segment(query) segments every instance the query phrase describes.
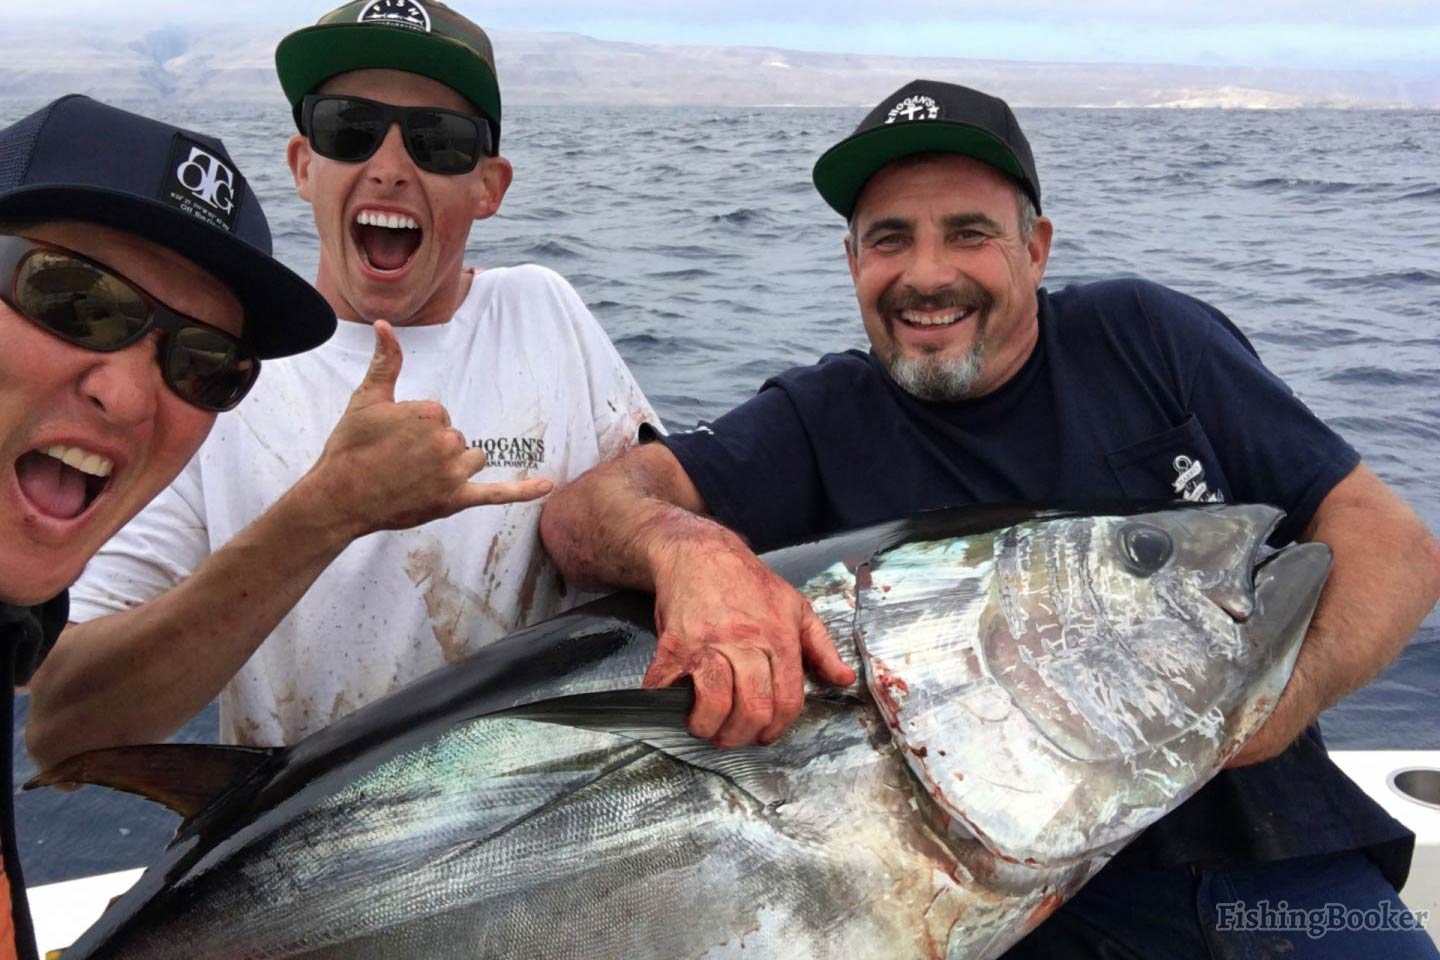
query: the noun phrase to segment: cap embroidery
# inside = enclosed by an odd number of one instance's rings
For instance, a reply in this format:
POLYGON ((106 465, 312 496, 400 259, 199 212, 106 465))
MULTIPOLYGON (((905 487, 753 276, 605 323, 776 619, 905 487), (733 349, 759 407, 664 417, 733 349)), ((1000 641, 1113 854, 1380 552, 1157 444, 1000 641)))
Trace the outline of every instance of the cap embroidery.
POLYGON ((892 107, 885 121, 886 124, 892 124, 899 120, 909 121, 916 120, 935 120, 940 116, 939 104, 929 96, 915 95, 906 98, 892 107))
POLYGON ((373 0, 362 9, 356 22, 371 22, 431 33, 431 20, 428 12, 418 0, 373 0))
POLYGON ((229 163, 195 142, 177 134, 171 153, 170 164, 163 183, 160 200, 227 232, 234 232, 236 210, 244 183, 243 179, 229 163))

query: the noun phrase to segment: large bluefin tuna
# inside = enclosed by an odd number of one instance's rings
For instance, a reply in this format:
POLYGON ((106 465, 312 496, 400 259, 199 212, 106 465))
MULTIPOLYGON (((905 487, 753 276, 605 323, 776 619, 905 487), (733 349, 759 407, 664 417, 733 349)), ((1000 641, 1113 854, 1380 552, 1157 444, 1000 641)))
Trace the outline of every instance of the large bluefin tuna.
POLYGON ((656 645, 648 597, 618 594, 516 634, 472 660, 432 675, 284 751, 179 746, 128 748, 79 756, 41 778, 46 783, 98 782, 151 795, 188 815, 161 858, 65 958, 546 958, 550 960, 672 960, 676 958, 992 958, 1045 918, 1128 841, 1199 788, 1262 722, 1283 689, 1330 565, 1327 547, 1307 544, 1261 557, 1279 511, 1256 506, 1211 506, 1112 516, 1014 510, 930 514, 775 553, 768 560, 807 596, 862 679, 854 689, 812 689, 800 720, 776 746, 721 751, 684 733, 686 692, 636 689, 656 645))

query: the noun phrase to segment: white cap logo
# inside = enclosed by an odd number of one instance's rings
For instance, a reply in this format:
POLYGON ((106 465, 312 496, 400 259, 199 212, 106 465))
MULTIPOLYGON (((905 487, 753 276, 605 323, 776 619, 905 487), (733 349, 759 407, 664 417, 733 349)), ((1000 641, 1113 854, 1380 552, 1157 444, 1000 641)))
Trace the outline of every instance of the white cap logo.
POLYGON ((940 113, 939 106, 935 100, 927 96, 921 95, 915 95, 906 98, 893 106, 888 115, 885 124, 892 124, 899 120, 909 121, 916 120, 934 120, 938 118, 940 113))
POLYGON ((426 32, 431 32, 431 22, 427 9, 417 0, 372 0, 360 13, 357 22, 373 22, 426 32))
POLYGON ((192 147, 188 158, 176 170, 176 176, 181 185, 206 204, 224 213, 231 213, 234 209, 234 173, 231 168, 214 156, 196 147, 192 147))

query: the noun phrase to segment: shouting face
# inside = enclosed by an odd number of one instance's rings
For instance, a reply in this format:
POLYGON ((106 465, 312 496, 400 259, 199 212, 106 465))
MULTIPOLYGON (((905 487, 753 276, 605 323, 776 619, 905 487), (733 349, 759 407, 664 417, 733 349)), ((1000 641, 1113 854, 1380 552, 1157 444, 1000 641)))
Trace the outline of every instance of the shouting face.
MULTIPOLYGON (((173 479, 206 437, 216 415, 181 400, 163 381, 157 351, 162 334, 159 330, 116 352, 97 352, 67 343, 6 305, 0 303, 0 331, 6 348, 0 352, 0 500, 0 600, 27 605, 45 601, 73 582, 98 548, 173 479)), ((238 335, 242 332, 243 309, 231 291, 204 270, 174 252, 121 230, 65 221, 22 228, 15 233, 77 252, 111 269, 175 311, 238 335)))
MULTIPOLYGON (((473 221, 496 213, 511 179, 511 165, 502 157, 482 158, 473 170, 459 175, 436 174, 420 169, 407 151, 398 125, 391 125, 376 153, 359 162, 338 161, 317 154, 303 135, 291 139, 288 157, 300 197, 312 205, 321 245, 317 287, 341 318, 369 322, 384 318, 397 326, 446 323, 465 296, 469 281, 462 268, 465 244, 473 221)), ((429 107, 474 114, 474 108, 455 90, 429 78, 397 70, 367 69, 339 75, 321 87, 319 93, 353 96, 401 107, 429 107)))
POLYGON ((1013 181, 985 163, 961 155, 943 154, 902 160, 883 168, 868 181, 859 198, 846 247, 849 265, 866 332, 878 356, 900 385, 923 400, 950 401, 983 395, 996 389, 1018 370, 1033 349, 1038 330, 1036 294, 1048 255, 1051 230, 1049 220, 1037 219, 1027 235, 1022 228, 1018 190, 1013 181))

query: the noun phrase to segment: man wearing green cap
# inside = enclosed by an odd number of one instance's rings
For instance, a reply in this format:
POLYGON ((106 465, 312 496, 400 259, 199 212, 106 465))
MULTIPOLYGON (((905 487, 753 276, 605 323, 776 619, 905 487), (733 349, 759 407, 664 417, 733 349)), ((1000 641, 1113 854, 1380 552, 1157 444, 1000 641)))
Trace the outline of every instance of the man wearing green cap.
POLYGON ((226 429, 218 430, 172 487, 104 549, 76 588, 69 628, 35 685, 31 746, 43 763, 106 744, 164 739, 220 693, 222 737, 228 742, 271 746, 295 741, 406 682, 575 602, 540 548, 536 498, 627 446, 654 413, 595 320, 565 280, 538 266, 480 270, 464 266, 465 247, 472 225, 499 210, 513 171, 499 151, 502 111, 490 43, 482 29, 440 3, 423 0, 364 0, 340 7, 280 42, 275 58, 299 131, 287 150, 298 193, 312 206, 321 246, 316 287, 343 321, 326 349, 294 363, 273 363, 261 388, 226 429))
POLYGON ((544 540, 567 579, 653 589, 662 636, 645 684, 659 687, 689 676, 697 692, 689 729, 723 746, 774 741, 798 715, 803 702, 802 661, 832 684, 853 682, 824 628, 801 596, 758 561, 753 552, 940 507, 1009 502, 1065 504, 1166 499, 1272 503, 1288 513, 1271 543, 1319 539, 1334 549, 1334 569, 1288 686, 1267 724, 1210 784, 1145 834, 1011 955, 1113 957, 1347 956, 1434 957, 1423 932, 1256 931, 1218 925, 1221 903, 1284 899, 1296 909, 1350 908, 1404 910, 1394 895, 1406 874, 1414 839, 1329 762, 1314 719, 1393 659, 1440 596, 1440 548, 1411 511, 1258 358, 1245 337, 1217 309, 1140 280, 1099 282, 1051 293, 1041 288, 1054 227, 1041 211, 1040 182, 1028 143, 1004 101, 957 85, 917 80, 883 100, 849 137, 820 157, 813 175, 821 196, 847 220, 846 258, 871 351, 837 354, 769 380, 756 397, 703 428, 640 447, 594 470, 550 499, 541 518, 544 540))

